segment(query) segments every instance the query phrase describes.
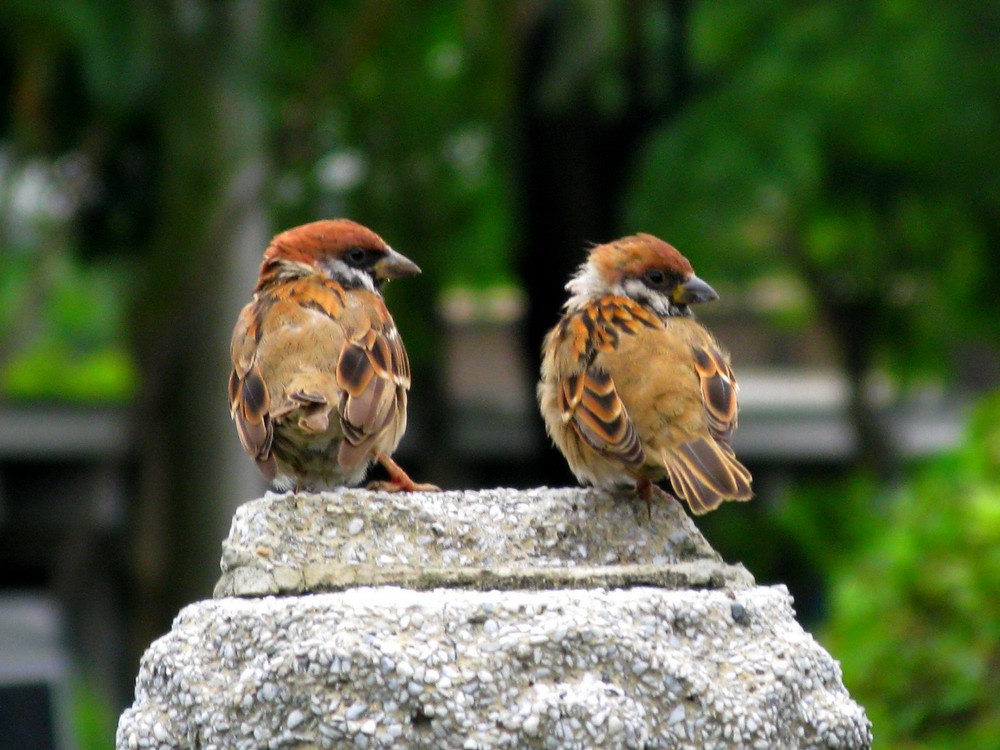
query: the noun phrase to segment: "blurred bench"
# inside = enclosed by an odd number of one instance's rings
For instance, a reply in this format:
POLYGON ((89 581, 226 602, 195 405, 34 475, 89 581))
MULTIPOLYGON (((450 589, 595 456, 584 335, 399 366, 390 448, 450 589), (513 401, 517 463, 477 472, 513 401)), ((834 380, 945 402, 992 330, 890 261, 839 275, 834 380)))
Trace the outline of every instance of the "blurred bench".
MULTIPOLYGON (((744 368, 738 370, 741 409, 739 427, 734 437, 734 446, 739 455, 749 460, 785 463, 812 462, 844 463, 853 460, 859 452, 857 438, 848 414, 850 393, 848 380, 835 370, 809 370, 801 368, 744 368)), ((960 439, 964 425, 964 410, 959 398, 939 393, 928 392, 911 399, 898 401, 886 394, 879 412, 889 436, 901 455, 911 457, 933 454, 954 446, 960 439)))

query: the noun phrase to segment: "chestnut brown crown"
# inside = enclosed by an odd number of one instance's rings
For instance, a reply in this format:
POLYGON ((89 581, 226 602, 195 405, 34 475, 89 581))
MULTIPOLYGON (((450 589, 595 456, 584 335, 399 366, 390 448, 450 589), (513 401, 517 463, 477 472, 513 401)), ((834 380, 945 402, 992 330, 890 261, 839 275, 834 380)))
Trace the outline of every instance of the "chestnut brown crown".
POLYGON ((586 261, 566 286, 572 295, 567 303, 567 310, 579 309, 590 300, 607 295, 628 297, 650 308, 660 316, 685 315, 690 317, 689 305, 718 299, 718 295, 708 284, 695 275, 690 261, 669 243, 647 233, 641 233, 593 247, 586 261))
POLYGON ((694 274, 692 264, 674 246, 652 235, 645 233, 640 233, 594 247, 591 251, 589 260, 606 280, 612 283, 619 282, 628 276, 638 278, 651 269, 659 269, 683 278, 694 274))
POLYGON ((376 233, 362 225, 347 219, 333 219, 313 222, 292 228, 275 236, 265 251, 257 288, 261 289, 273 283, 318 273, 329 276, 346 288, 366 288, 377 292, 387 280, 420 274, 420 268, 406 257, 394 250, 376 233))

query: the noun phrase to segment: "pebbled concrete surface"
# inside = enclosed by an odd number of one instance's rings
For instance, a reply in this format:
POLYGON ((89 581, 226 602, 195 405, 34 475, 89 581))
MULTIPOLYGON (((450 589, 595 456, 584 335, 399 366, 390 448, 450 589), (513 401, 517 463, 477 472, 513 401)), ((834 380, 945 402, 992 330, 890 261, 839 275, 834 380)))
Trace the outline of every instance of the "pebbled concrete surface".
POLYGON ((753 586, 753 578, 742 566, 725 564, 676 501, 655 502, 650 511, 629 492, 619 495, 597 490, 543 489, 524 491, 499 489, 461 492, 385 494, 362 490, 300 495, 271 493, 238 509, 228 539, 223 543, 222 572, 215 596, 256 596, 339 590, 360 585, 400 585, 417 589, 452 587, 481 589, 523 589, 654 586, 679 589, 753 586))
POLYGON ((222 575, 214 598, 182 609, 169 634, 150 645, 139 667, 135 703, 120 716, 117 750, 259 748, 633 748, 640 750, 687 748, 871 748, 872 730, 862 708, 849 698, 838 664, 797 622, 785 587, 757 587, 743 566, 724 564, 676 502, 654 503, 652 514, 629 497, 579 489, 499 490, 392 496, 356 490, 313 495, 271 494, 240 507, 223 548, 222 575))
POLYGON ((142 661, 134 705, 120 719, 117 748, 472 748, 869 748, 872 734, 863 711, 845 692, 837 663, 795 622, 789 596, 782 586, 736 591, 668 591, 654 588, 571 590, 530 592, 451 590, 416 591, 382 586, 309 596, 202 601, 183 610, 170 633, 153 644, 142 661))

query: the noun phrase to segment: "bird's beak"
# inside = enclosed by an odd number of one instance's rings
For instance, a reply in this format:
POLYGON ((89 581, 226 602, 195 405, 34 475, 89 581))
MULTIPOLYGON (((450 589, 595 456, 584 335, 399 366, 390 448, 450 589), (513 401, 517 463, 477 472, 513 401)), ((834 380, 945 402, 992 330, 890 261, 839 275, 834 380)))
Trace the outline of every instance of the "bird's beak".
POLYGON ((417 275, 421 273, 421 269, 413 262, 395 250, 389 249, 388 253, 373 265, 377 279, 387 280, 417 275))
POLYGON ((706 302, 718 299, 718 294, 711 286, 693 274, 684 282, 676 287, 671 295, 674 304, 687 305, 706 302))

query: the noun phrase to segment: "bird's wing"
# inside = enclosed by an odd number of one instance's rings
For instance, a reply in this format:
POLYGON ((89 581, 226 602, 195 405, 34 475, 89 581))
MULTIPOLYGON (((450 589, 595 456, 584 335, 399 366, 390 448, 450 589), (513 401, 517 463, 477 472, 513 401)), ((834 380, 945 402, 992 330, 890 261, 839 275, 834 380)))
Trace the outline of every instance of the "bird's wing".
POLYGON ((602 354, 614 351, 623 337, 647 327, 660 327, 659 319, 625 298, 605 297, 564 318, 554 330, 558 387, 558 404, 563 421, 572 425, 581 439, 603 455, 617 459, 627 466, 638 467, 644 463, 645 457, 635 426, 626 409, 612 375, 599 359, 602 354))
POLYGON ((713 509, 726 499, 749 500, 753 495, 751 487, 752 475, 736 457, 731 445, 732 436, 738 421, 737 383, 727 359, 706 333, 704 342, 692 344, 691 351, 700 391, 708 433, 677 445, 672 452, 672 460, 665 460, 667 471, 673 485, 687 500, 693 512, 701 514, 713 509))
POLYGON ((721 351, 710 343, 704 346, 692 345, 692 352, 710 432, 715 438, 731 444, 732 436, 738 422, 737 384, 731 368, 721 351))
POLYGON ((336 379, 341 392, 338 408, 345 439, 341 444, 338 459, 343 466, 353 466, 375 448, 382 446, 395 447, 405 428, 406 418, 406 393, 410 386, 410 370, 407 354, 397 330, 380 296, 366 292, 356 292, 359 313, 348 317, 347 337, 340 351, 336 368, 336 379))
POLYGON ((243 307, 234 330, 231 342, 231 356, 233 368, 230 374, 228 388, 230 412, 235 423, 240 441, 244 449, 257 463, 268 480, 273 480, 275 473, 275 464, 270 452, 273 439, 273 427, 270 415, 270 392, 256 363, 257 344, 260 338, 261 307, 257 299, 243 307))
POLYGON ((614 458, 629 466, 640 466, 644 460, 644 455, 633 424, 617 392, 614 381, 608 373, 594 368, 589 368, 582 372, 567 375, 560 384, 560 407, 564 419, 569 418, 575 431, 586 443, 606 456, 614 458))

